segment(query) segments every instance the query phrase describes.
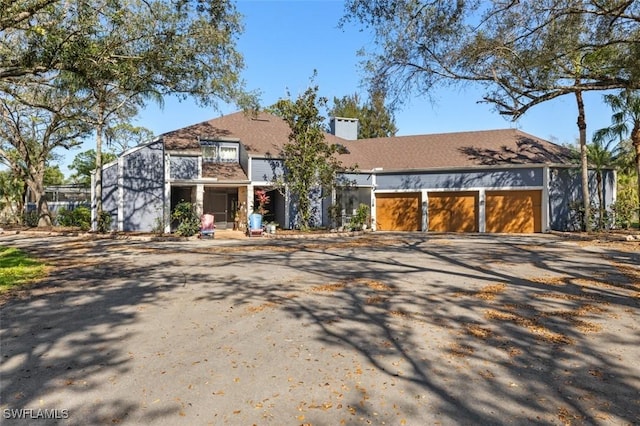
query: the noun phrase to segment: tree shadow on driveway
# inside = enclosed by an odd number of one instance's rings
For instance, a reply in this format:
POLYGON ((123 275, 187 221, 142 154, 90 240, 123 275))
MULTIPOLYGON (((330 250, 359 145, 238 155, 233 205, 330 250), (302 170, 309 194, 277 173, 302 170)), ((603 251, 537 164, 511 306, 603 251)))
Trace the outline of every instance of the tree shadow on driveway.
POLYGON ((555 237, 528 237, 383 234, 379 236, 341 240, 236 242, 229 244, 192 242, 166 244, 78 241, 63 245, 66 251, 52 254, 47 242, 28 244, 29 250, 58 264, 58 273, 23 297, 11 300, 2 307, 2 402, 12 408, 35 408, 41 395, 65 395, 44 402, 48 408, 71 408, 88 412, 90 423, 128 422, 202 423, 206 405, 215 423, 246 424, 270 422, 292 424, 386 423, 501 424, 509 423, 622 424, 639 422, 640 369, 635 361, 640 358, 638 251, 628 246, 574 244, 555 237), (201 388, 215 379, 216 388, 185 405, 184 393, 157 409, 152 403, 157 397, 139 397, 151 383, 175 393, 182 377, 192 375, 201 388), (109 394, 110 386, 131 390, 129 394, 109 394), (175 374, 167 380, 152 383, 149 372, 165 377, 175 374), (87 400, 87 396, 105 390, 103 400, 87 400), (144 386, 129 377, 141 379, 137 370, 149 377, 144 386), (166 337, 166 343, 148 342, 166 337))
MULTIPOLYGON (((213 300, 231 300, 239 306, 272 302, 298 321, 314 324, 314 338, 322 344, 352 351, 364 358, 379 373, 405 390, 403 394, 388 391, 385 397, 398 399, 395 405, 415 414, 415 421, 430 413, 435 420, 488 424, 525 421, 535 423, 559 422, 584 424, 637 423, 640 419, 640 369, 630 366, 639 355, 640 333, 638 326, 640 283, 637 277, 640 256, 636 248, 626 251, 615 246, 583 247, 555 238, 444 236, 397 237, 395 243, 378 245, 300 244, 295 249, 243 254, 243 259, 254 268, 267 272, 270 265, 286 266, 298 272, 297 284, 282 282, 266 273, 260 283, 237 276, 208 296, 213 300)), ((371 413, 382 411, 379 406, 352 400, 353 415, 372 419, 371 413)), ((386 413, 392 421, 392 409, 386 413)))
MULTIPOLYGON (((2 364, 0 371, 2 382, 2 409, 51 410, 67 410, 77 424, 80 417, 84 424, 118 423, 141 408, 124 394, 121 398, 106 398, 89 401, 82 399, 87 395, 98 392, 105 384, 131 373, 130 357, 122 347, 122 342, 138 338, 137 332, 130 330, 138 316, 137 306, 153 303, 161 295, 182 281, 182 276, 171 276, 172 261, 164 262, 151 268, 140 266, 125 259, 132 254, 124 247, 79 240, 64 243, 52 249, 52 240, 29 243, 25 250, 54 266, 54 271, 47 279, 25 290, 3 295, 0 333, 2 364), (109 257, 110 248, 119 253, 116 259, 109 257), (48 398, 42 400, 42 394, 49 394, 48 398)), ((161 418, 178 410, 176 406, 149 409, 144 415, 147 420, 161 418)))

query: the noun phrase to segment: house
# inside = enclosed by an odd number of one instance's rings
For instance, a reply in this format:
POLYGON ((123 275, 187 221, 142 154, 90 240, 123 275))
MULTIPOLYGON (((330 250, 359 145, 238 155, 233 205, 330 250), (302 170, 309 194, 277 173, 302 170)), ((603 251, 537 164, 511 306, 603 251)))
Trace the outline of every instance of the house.
MULTIPOLYGON (((516 129, 463 132, 357 140, 357 119, 334 118, 331 122, 331 133, 326 134, 327 142, 341 144, 348 152, 339 158, 346 166, 357 165, 356 171, 343 174, 352 184, 349 188, 328 194, 314 194, 315 225, 329 226, 329 205, 337 203, 347 219, 361 203, 370 206, 373 230, 457 232, 506 232, 529 233, 571 229, 578 224, 572 204, 581 198, 580 170, 571 160, 567 149, 516 129)), ((103 210, 111 212, 113 229, 124 231, 172 230, 169 215, 174 206, 182 200, 195 203, 199 211, 214 214, 218 229, 246 226, 246 217, 253 210, 255 189, 266 189, 271 198, 266 219, 286 229, 295 226, 296 208, 290 194, 273 190, 273 179, 284 172, 280 152, 291 131, 282 119, 264 112, 253 116, 238 112, 166 133, 149 143, 133 148, 102 168, 103 194, 103 210)), ((609 207, 615 200, 615 172, 609 169, 604 176, 604 197, 609 207)), ((595 178, 592 172, 590 185, 595 185, 595 178)))

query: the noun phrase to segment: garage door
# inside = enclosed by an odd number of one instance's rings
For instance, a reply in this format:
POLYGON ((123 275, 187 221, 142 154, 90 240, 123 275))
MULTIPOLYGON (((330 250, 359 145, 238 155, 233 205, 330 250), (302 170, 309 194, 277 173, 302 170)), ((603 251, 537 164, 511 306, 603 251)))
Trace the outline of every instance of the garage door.
POLYGON ((486 191, 486 231, 498 233, 528 233, 541 232, 541 191, 537 190, 530 191, 486 191))
POLYGON ((417 231, 421 230, 421 220, 420 193, 404 193, 400 194, 376 194, 377 203, 376 210, 376 222, 377 230, 386 231, 417 231))
POLYGON ((428 194, 428 230, 436 232, 478 232, 478 192, 437 192, 428 194))

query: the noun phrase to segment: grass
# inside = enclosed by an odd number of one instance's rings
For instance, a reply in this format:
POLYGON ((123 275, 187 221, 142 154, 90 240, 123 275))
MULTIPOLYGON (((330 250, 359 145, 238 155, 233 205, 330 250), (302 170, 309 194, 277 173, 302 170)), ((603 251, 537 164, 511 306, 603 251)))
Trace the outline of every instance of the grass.
POLYGON ((47 272, 44 264, 29 257, 22 251, 14 248, 0 246, 0 292, 4 292, 13 287, 19 286, 32 283, 45 276, 47 272))

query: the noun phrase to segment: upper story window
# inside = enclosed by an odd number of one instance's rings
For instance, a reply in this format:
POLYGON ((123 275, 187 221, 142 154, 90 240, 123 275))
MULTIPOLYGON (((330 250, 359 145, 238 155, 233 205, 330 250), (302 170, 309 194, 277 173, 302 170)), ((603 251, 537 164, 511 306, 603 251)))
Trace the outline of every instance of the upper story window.
POLYGON ((210 141, 201 141, 202 153, 202 157, 204 162, 238 162, 238 144, 230 142, 210 141))
POLYGON ((218 155, 218 147, 214 145, 208 145, 203 144, 202 147, 202 152, 203 160, 206 161, 217 161, 218 155))

